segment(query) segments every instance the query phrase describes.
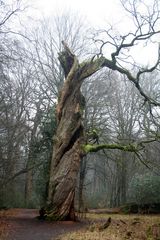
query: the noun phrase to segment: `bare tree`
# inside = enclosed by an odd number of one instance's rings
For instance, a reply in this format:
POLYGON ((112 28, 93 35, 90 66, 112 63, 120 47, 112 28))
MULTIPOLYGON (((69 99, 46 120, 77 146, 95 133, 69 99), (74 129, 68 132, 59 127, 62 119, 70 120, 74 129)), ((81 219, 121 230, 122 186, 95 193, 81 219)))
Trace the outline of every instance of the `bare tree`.
POLYGON ((55 101, 63 84, 64 80, 64 73, 60 64, 58 60, 58 56, 57 52, 60 52, 62 49, 62 40, 67 41, 72 48, 76 53, 77 55, 82 57, 85 53, 85 47, 87 47, 87 41, 85 37, 85 31, 86 27, 83 22, 83 21, 80 17, 75 15, 70 12, 66 12, 51 18, 43 19, 43 21, 39 22, 39 27, 32 30, 31 37, 33 40, 31 45, 30 43, 30 58, 33 63, 41 89, 46 97, 51 101, 55 101))
MULTIPOLYGON (((24 166, 24 161, 20 161, 23 154, 23 149, 25 145, 25 136, 28 130, 28 127, 26 123, 26 113, 25 109, 26 105, 26 96, 28 89, 25 82, 23 80, 25 79, 16 79, 16 75, 11 77, 3 72, 1 76, 1 97, 0 112, 1 110, 0 118, 1 140, 1 151, 2 155, 1 164, 2 169, 1 174, 2 172, 1 186, 5 186, 10 178, 13 177, 16 172, 16 170, 24 166)), ((10 69, 6 68, 6 70, 11 71, 11 63, 10 65, 10 69)), ((17 75, 21 72, 17 69, 17 75)), ((12 185, 14 184, 12 180, 12 185)), ((13 185, 12 190, 13 192, 13 185)))

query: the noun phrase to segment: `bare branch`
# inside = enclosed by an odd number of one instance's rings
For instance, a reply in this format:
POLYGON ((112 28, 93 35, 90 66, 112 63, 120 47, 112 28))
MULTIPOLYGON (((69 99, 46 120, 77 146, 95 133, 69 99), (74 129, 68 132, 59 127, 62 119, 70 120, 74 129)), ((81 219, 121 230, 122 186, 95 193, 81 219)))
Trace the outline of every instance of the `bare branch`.
POLYGON ((4 186, 8 184, 9 182, 13 180, 19 176, 28 172, 31 170, 35 169, 42 165, 43 163, 42 161, 41 163, 33 165, 32 167, 28 168, 27 167, 21 170, 16 173, 6 181, 3 183, 4 186))
POLYGON ((0 27, 6 23, 15 13, 19 11, 19 9, 16 9, 11 12, 7 14, 6 15, 2 20, 0 23, 0 27))

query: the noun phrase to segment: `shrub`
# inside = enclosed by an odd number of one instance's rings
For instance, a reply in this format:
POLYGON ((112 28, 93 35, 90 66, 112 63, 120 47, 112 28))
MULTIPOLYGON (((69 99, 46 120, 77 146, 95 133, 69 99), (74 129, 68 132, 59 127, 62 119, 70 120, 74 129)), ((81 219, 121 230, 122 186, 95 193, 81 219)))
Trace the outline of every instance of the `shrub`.
POLYGON ((150 173, 146 173, 148 174, 140 175, 135 175, 130 184, 129 191, 130 201, 140 204, 151 203, 160 203, 160 176, 154 175, 150 173))

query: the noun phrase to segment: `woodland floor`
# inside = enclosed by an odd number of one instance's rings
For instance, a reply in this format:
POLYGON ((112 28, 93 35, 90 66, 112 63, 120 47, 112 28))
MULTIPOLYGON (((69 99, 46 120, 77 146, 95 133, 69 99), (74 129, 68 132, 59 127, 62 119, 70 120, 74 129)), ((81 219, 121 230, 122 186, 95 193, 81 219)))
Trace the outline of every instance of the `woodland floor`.
POLYGON ((12 209, 10 210, 4 211, 0 211, 0 240, 52 240, 56 239, 58 235, 66 233, 77 230, 84 227, 84 223, 80 223, 80 222, 77 223, 69 221, 65 222, 48 222, 41 220, 39 220, 35 217, 38 216, 38 210, 26 209, 12 209))
POLYGON ((38 210, 22 209, 12 209, 5 211, 0 211, 0 240, 123 240, 127 239, 138 240, 160 240, 160 215, 141 215, 110 214, 91 213, 87 214, 86 219, 83 219, 83 222, 51 222, 41 221, 35 218, 38 214, 38 210), (111 223, 107 229, 102 230, 101 227, 105 223, 110 216, 111 218, 111 223))

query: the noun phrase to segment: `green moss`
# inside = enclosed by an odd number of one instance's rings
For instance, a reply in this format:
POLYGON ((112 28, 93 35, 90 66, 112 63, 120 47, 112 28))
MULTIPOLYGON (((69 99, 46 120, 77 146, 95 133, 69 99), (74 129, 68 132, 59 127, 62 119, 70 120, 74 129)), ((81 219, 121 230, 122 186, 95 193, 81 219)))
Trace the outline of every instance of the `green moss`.
POLYGON ((137 147, 134 145, 129 144, 129 145, 112 144, 101 144, 97 145, 87 144, 82 146, 84 152, 87 153, 92 152, 96 152, 103 149, 116 149, 129 152, 135 152, 137 151, 137 147))
POLYGON ((93 147, 92 145, 88 144, 87 145, 83 145, 82 147, 84 152, 87 153, 92 151, 93 147))

